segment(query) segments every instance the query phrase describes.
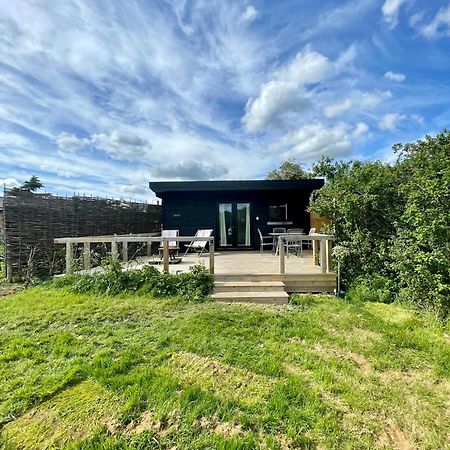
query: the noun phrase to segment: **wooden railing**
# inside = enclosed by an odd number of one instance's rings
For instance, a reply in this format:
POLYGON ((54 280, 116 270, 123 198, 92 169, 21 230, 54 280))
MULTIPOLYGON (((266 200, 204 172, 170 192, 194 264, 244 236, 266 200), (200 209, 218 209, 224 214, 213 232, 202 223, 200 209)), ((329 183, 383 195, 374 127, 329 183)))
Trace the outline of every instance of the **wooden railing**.
POLYGON ((300 242, 300 246, 303 241, 311 241, 312 245, 313 263, 315 266, 320 265, 322 273, 330 273, 332 270, 332 243, 335 238, 331 235, 320 234, 304 235, 297 235, 289 234, 279 236, 278 241, 280 264, 280 273, 285 274, 285 259, 286 255, 285 246, 286 242, 292 243, 293 242, 300 242))
POLYGON ((90 245, 93 243, 99 243, 110 244, 111 248, 111 257, 117 261, 119 258, 119 245, 121 245, 122 255, 122 261, 128 262, 128 243, 147 243, 147 256, 151 256, 151 245, 153 242, 162 243, 162 259, 163 269, 165 273, 169 273, 170 253, 169 242, 180 242, 207 241, 209 244, 209 272, 214 275, 214 237, 181 236, 177 237, 166 237, 156 236, 156 232, 151 234, 131 235, 94 236, 82 237, 58 238, 54 239, 55 244, 65 244, 66 248, 66 274, 72 274, 74 271, 74 257, 73 248, 74 244, 83 244, 83 267, 87 272, 91 267, 91 258, 90 245))

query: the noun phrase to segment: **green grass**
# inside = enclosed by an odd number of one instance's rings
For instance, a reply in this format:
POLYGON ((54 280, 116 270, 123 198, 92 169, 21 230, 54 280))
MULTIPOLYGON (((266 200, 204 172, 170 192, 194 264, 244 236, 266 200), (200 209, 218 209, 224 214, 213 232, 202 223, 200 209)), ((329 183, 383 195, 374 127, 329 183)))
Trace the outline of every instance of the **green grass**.
POLYGON ((450 328, 425 315, 418 315, 397 305, 351 302, 324 296, 297 296, 295 306, 270 307, 211 303, 196 304, 132 295, 111 297, 71 293, 67 290, 40 286, 0 300, 0 448, 137 449, 159 448, 177 449, 401 448, 450 449, 450 328))

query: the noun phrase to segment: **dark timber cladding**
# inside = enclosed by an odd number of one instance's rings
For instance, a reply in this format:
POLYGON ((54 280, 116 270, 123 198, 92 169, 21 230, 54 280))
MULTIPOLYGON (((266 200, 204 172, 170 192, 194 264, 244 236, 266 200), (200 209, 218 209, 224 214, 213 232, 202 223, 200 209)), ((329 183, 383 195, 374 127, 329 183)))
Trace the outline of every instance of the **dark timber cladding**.
POLYGON ((289 228, 302 228, 308 233, 310 226, 310 217, 307 209, 312 191, 322 187, 325 182, 321 179, 289 181, 248 180, 242 181, 190 181, 168 182, 150 182, 149 186, 162 201, 162 225, 164 229, 178 229, 181 235, 192 235, 199 229, 213 229, 217 248, 254 249, 259 248, 258 228, 265 236, 276 227, 289 228))

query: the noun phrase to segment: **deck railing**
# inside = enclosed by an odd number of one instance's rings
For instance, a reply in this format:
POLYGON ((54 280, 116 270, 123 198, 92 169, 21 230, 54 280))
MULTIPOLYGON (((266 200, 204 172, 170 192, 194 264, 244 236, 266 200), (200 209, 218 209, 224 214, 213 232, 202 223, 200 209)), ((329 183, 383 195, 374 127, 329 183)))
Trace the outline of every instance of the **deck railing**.
POLYGON ((280 274, 285 274, 285 261, 286 255, 285 246, 288 241, 290 243, 299 241, 301 246, 303 242, 311 241, 312 243, 313 264, 316 266, 320 264, 322 274, 323 273, 330 273, 332 270, 332 243, 335 239, 333 235, 317 234, 305 235, 300 235, 288 234, 279 236, 278 241, 280 268, 280 274))
POLYGON ((99 243, 110 244, 111 248, 111 257, 116 260, 119 260, 119 245, 121 245, 122 255, 122 261, 128 262, 128 243, 147 243, 147 256, 151 256, 151 245, 153 242, 162 243, 162 259, 163 269, 165 273, 169 273, 170 253, 169 242, 180 242, 207 241, 209 244, 209 272, 214 275, 214 237, 183 236, 173 237, 166 237, 156 236, 156 232, 151 234, 131 235, 94 236, 82 237, 57 238, 53 240, 57 244, 65 244, 66 248, 66 267, 65 274, 72 274, 74 271, 74 258, 73 245, 83 244, 83 264, 84 270, 89 271, 91 267, 91 258, 90 245, 93 243, 99 243))

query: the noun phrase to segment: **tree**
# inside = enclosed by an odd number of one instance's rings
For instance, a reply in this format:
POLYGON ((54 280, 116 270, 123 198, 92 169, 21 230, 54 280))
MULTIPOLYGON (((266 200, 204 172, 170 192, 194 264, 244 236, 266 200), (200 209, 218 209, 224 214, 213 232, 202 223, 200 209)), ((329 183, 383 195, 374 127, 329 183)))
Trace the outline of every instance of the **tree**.
POLYGON ((296 162, 294 158, 281 163, 280 167, 269 172, 266 176, 266 180, 296 180, 309 179, 313 176, 307 171, 302 168, 302 164, 296 162))
POLYGON ((21 185, 19 189, 25 191, 34 192, 44 187, 43 183, 40 180, 37 176, 33 175, 30 179, 26 181, 21 185))

